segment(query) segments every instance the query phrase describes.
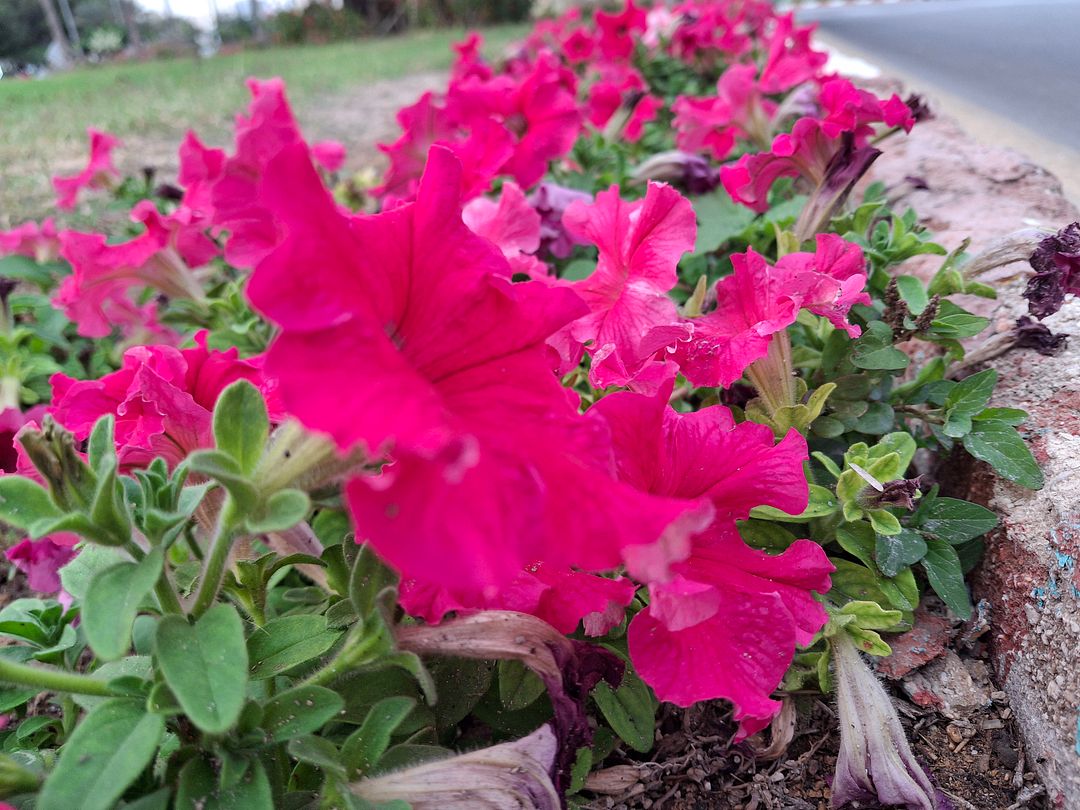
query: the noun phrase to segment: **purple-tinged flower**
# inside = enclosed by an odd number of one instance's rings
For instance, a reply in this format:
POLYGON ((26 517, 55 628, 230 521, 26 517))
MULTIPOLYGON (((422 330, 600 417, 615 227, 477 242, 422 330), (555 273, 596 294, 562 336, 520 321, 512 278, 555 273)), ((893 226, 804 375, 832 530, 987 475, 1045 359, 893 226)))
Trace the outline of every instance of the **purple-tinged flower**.
POLYGON ((838 808, 855 801, 876 801, 889 806, 901 806, 909 810, 945 810, 950 806, 936 791, 926 772, 916 759, 909 745, 895 709, 884 689, 859 655, 858 649, 846 632, 840 632, 830 639, 835 670, 841 741, 832 788, 831 807, 838 808))
POLYGON ((671 183, 680 187, 691 195, 699 195, 708 193, 716 189, 720 184, 720 176, 719 169, 711 165, 707 159, 699 155, 677 150, 672 150, 653 155, 638 166, 633 173, 634 179, 642 181, 652 180, 671 183))
POLYGON ((1066 294, 1080 295, 1080 222, 1074 222, 1052 235, 1048 236, 1040 242, 1030 260, 1035 273, 1029 280, 1023 295, 1029 302, 1029 314, 1041 319, 1058 311, 1062 306, 1066 294))
POLYGON ((569 639, 543 620, 524 613, 490 610, 446 621, 437 626, 415 626, 399 628, 396 639, 399 647, 422 655, 435 654, 469 658, 518 660, 535 672, 545 684, 555 714, 552 725, 558 745, 558 753, 554 760, 553 782, 559 791, 564 793, 570 782, 570 772, 580 747, 591 744, 593 732, 584 709, 590 691, 602 680, 616 688, 622 679, 624 665, 617 657, 600 647, 569 639))
POLYGON ((593 200, 592 195, 585 192, 546 182, 538 185, 528 199, 541 218, 541 238, 539 254, 549 254, 556 258, 565 258, 570 255, 575 245, 585 243, 570 234, 562 224, 562 216, 568 206, 572 203, 579 200, 590 204, 593 200))

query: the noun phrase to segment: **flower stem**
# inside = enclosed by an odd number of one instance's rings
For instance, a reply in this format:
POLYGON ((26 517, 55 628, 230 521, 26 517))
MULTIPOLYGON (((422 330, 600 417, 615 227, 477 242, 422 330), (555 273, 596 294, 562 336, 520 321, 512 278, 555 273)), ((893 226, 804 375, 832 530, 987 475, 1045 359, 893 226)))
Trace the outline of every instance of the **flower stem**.
POLYGON ((107 697, 118 694, 104 681, 85 675, 69 672, 56 668, 19 663, 5 658, 0 658, 0 681, 36 688, 42 691, 62 692, 107 697))
POLYGON ((373 633, 357 641, 355 634, 362 635, 363 629, 362 624, 357 623, 343 647, 336 657, 323 667, 304 680, 301 686, 309 686, 314 685, 325 686, 349 670, 365 663, 369 653, 376 645, 379 638, 379 633, 373 633))
POLYGON ((214 602, 220 589, 224 576, 230 550, 235 539, 238 517, 235 507, 229 498, 223 506, 218 521, 216 532, 211 544, 210 552, 205 561, 199 587, 190 611, 192 617, 199 618, 214 602))

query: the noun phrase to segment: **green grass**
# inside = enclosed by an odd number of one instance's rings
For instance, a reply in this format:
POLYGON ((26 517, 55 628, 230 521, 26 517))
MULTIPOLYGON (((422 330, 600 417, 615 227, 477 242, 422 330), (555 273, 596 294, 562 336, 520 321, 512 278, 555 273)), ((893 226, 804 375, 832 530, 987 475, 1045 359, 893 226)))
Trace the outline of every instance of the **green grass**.
MULTIPOLYGON (((248 98, 244 78, 283 76, 294 104, 302 109, 310 100, 361 94, 364 85, 413 73, 446 69, 452 60, 451 44, 462 37, 463 30, 427 30, 399 37, 353 41, 321 46, 281 47, 247 51, 203 60, 187 58, 83 68, 40 80, 0 81, 0 223, 40 213, 49 173, 72 168, 85 154, 85 130, 88 125, 105 129, 152 152, 161 152, 168 140, 177 144, 184 131, 191 127, 215 140, 225 134, 236 111, 242 110, 248 98)), ((484 31, 489 53, 496 53, 526 31, 525 26, 502 26, 484 31)), ((160 159, 158 154, 147 154, 148 163, 160 159)))

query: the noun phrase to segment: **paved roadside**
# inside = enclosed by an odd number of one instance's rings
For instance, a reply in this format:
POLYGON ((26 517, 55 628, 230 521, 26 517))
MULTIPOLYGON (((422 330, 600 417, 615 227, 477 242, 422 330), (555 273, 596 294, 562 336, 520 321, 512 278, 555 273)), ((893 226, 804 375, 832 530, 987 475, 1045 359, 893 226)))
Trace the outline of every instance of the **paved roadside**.
POLYGON ((817 38, 832 49, 865 60, 886 74, 901 79, 907 88, 928 98, 933 105, 955 118, 980 141, 1014 148, 1061 179, 1067 198, 1080 205, 1080 66, 1080 48, 1076 45, 1080 22, 1080 2, 1059 3, 1052 0, 1012 3, 1001 0, 938 0, 934 2, 808 10, 798 14, 801 21, 821 23, 817 38), (1046 21, 1071 20, 1075 15, 1077 24, 1056 28, 1046 21), (1039 47, 1027 42, 1028 37, 1042 37, 1039 47))

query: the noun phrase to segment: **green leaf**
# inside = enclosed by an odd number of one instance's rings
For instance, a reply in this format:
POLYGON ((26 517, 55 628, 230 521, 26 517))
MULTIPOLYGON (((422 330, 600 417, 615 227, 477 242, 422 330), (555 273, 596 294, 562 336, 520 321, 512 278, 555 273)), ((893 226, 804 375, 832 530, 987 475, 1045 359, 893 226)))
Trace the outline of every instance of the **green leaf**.
POLYGON ((262 395, 250 381, 240 379, 231 384, 222 391, 215 406, 213 416, 213 431, 217 449, 225 453, 235 461, 243 474, 251 476, 262 456, 269 433, 269 422, 266 405, 262 395))
POLYGON ((906 529, 902 529, 899 533, 892 535, 877 535, 874 555, 877 566, 886 576, 892 577, 898 574, 905 568, 919 561, 925 555, 927 547, 922 535, 918 532, 906 529))
MULTIPOLYGON (((122 679, 147 681, 153 677, 152 661, 150 655, 137 655, 125 657, 119 660, 105 663, 90 673, 93 678, 108 683, 116 682, 122 679)), ((112 698, 97 696, 76 694, 72 696, 75 703, 85 710, 90 711, 112 698)))
POLYGON ((113 547, 105 547, 87 543, 72 560, 58 571, 63 589, 78 601, 84 600, 94 577, 101 572, 121 562, 130 561, 125 552, 113 547))
POLYGON ((344 706, 344 700, 335 691, 316 685, 307 685, 294 688, 281 693, 264 704, 262 726, 268 733, 272 741, 281 742, 302 735, 316 732, 340 713, 344 706))
POLYGON ((567 264, 561 277, 565 280, 571 281, 582 280, 590 276, 597 266, 597 261, 593 259, 580 258, 572 261, 567 264))
POLYGON ((737 525, 740 535, 747 544, 758 549, 775 553, 781 553, 791 546, 797 539, 791 532, 772 522, 755 520, 740 521, 737 525))
POLYGON ((512 660, 500 660, 498 664, 498 683, 500 699, 505 708, 512 711, 523 709, 530 705, 544 693, 545 689, 544 685, 540 678, 520 661, 512 660))
POLYGON ((15 254, 0 258, 0 276, 10 279, 28 282, 46 291, 57 283, 58 277, 63 274, 60 265, 56 263, 48 263, 40 264, 29 257, 15 254))
POLYGON ((891 328, 882 321, 872 321, 864 334, 852 345, 851 361, 858 368, 878 370, 902 370, 909 365, 910 360, 906 354, 893 346, 893 337, 891 328))
POLYGON ((981 536, 997 525, 997 517, 994 512, 974 503, 952 498, 938 497, 930 504, 920 528, 925 532, 929 533, 954 545, 958 545, 981 536))
POLYGON ((379 596, 387 588, 397 584, 397 575, 382 562, 369 543, 359 547, 349 578, 348 591, 350 599, 358 615, 362 617, 370 616, 376 609, 379 596))
POLYGON ((910 312, 917 316, 923 312, 929 301, 929 297, 922 281, 914 276, 898 275, 895 279, 901 298, 907 305, 910 312))
POLYGON ((54 521, 62 517, 64 513, 55 505, 48 490, 28 478, 16 475, 5 475, 0 478, 0 521, 25 530, 35 523, 41 521, 54 521))
POLYGON ((400 696, 384 698, 371 707, 362 725, 347 738, 342 747, 341 758, 350 776, 366 773, 377 765, 389 746, 394 733, 416 705, 416 701, 409 697, 400 696))
POLYGON ((947 300, 942 300, 939 305, 939 314, 931 323, 931 327, 925 335, 930 338, 960 340, 979 334, 989 325, 989 320, 971 313, 947 300))
POLYGON ((344 780, 346 776, 346 770, 341 761, 341 757, 335 745, 327 739, 311 735, 305 735, 290 740, 287 746, 288 753, 294 758, 319 768, 326 773, 344 780))
POLYGON ((261 533, 281 531, 291 528, 304 519, 311 507, 310 499, 306 493, 297 489, 283 489, 273 494, 266 502, 258 517, 248 519, 247 528, 253 533, 261 533))
POLYGON ((989 401, 998 378, 997 371, 990 369, 969 376, 951 389, 945 399, 946 419, 943 429, 945 434, 953 438, 960 438, 972 429, 972 417, 981 412, 989 401))
POLYGON ((284 673, 296 666, 318 658, 328 651, 341 636, 341 631, 328 630, 325 617, 311 614, 299 614, 272 619, 261 628, 257 628, 247 642, 248 657, 251 663, 250 678, 255 680, 273 677, 284 673))
POLYGON ((974 422, 971 432, 963 437, 963 446, 974 457, 990 464, 1000 475, 1008 480, 1030 489, 1041 489, 1044 483, 1043 474, 1027 445, 1013 426, 1003 422, 991 420, 974 422))
POLYGON ((237 462, 228 454, 215 450, 202 450, 193 452, 188 458, 190 471, 210 477, 219 482, 230 494, 245 513, 251 511, 258 502, 259 495, 252 481, 242 470, 237 462))
POLYGON ((824 517, 835 512, 838 506, 837 499, 831 490, 811 483, 809 487, 809 501, 807 509, 799 515, 791 515, 773 507, 765 506, 754 507, 751 511, 751 517, 761 519, 791 523, 803 523, 814 518, 824 517))
POLYGON ((871 655, 882 657, 890 655, 892 650, 881 638, 879 634, 873 630, 864 629, 854 624, 843 627, 843 632, 848 633, 861 651, 871 655))
POLYGON ((114 438, 114 415, 106 414, 95 423, 88 441, 87 454, 89 465, 96 473, 100 473, 102 466, 110 456, 114 460, 116 454, 114 438))
POLYGON ((962 619, 968 620, 973 612, 961 565, 956 549, 943 540, 927 538, 928 551, 922 561, 930 585, 942 600, 962 619))
POLYGON ((76 728, 62 749, 56 768, 49 774, 36 805, 37 810, 110 810, 127 788, 151 762, 164 731, 164 720, 161 716, 147 713, 139 702, 127 699, 110 699, 91 711, 76 728))
POLYGON ((871 525, 863 521, 856 522, 846 522, 839 525, 836 530, 836 539, 840 546, 846 551, 854 556, 870 569, 874 569, 875 532, 871 525))
POLYGON ((997 421, 1014 426, 1022 424, 1028 417, 1028 413, 1020 409, 999 407, 985 409, 973 417, 975 421, 997 421))
POLYGON ((81 611, 82 623, 88 642, 96 655, 104 661, 116 660, 127 653, 131 644, 131 629, 141 603, 152 590, 161 573, 163 565, 163 554, 161 548, 153 548, 140 563, 121 563, 98 573, 91 582, 81 611))
POLYGON ((155 650, 162 674, 188 716, 196 726, 207 733, 218 734, 225 732, 236 722, 244 703, 247 679, 248 657, 244 639, 243 624, 236 609, 227 603, 211 607, 193 626, 179 616, 166 616, 159 624, 155 637, 155 650))
POLYGON ((603 680, 592 690, 592 696, 607 722, 625 743, 638 752, 645 753, 654 747, 655 717, 656 703, 648 686, 633 672, 628 668, 619 687, 614 690, 603 680))
POLYGON ((206 760, 197 757, 187 762, 180 771, 175 806, 178 810, 263 810, 273 810, 273 794, 261 761, 252 760, 240 779, 224 786, 213 768, 206 760))
POLYGON ((698 223, 698 230, 693 255, 699 255, 713 252, 732 239, 743 233, 756 216, 754 211, 733 201, 727 193, 721 189, 715 192, 692 199, 698 223))
POLYGON ((897 625, 902 619, 902 611, 882 608, 878 603, 871 601, 851 601, 844 605, 838 612, 840 616, 850 616, 854 618, 854 622, 847 624, 848 627, 855 626, 867 630, 889 630, 897 625))

